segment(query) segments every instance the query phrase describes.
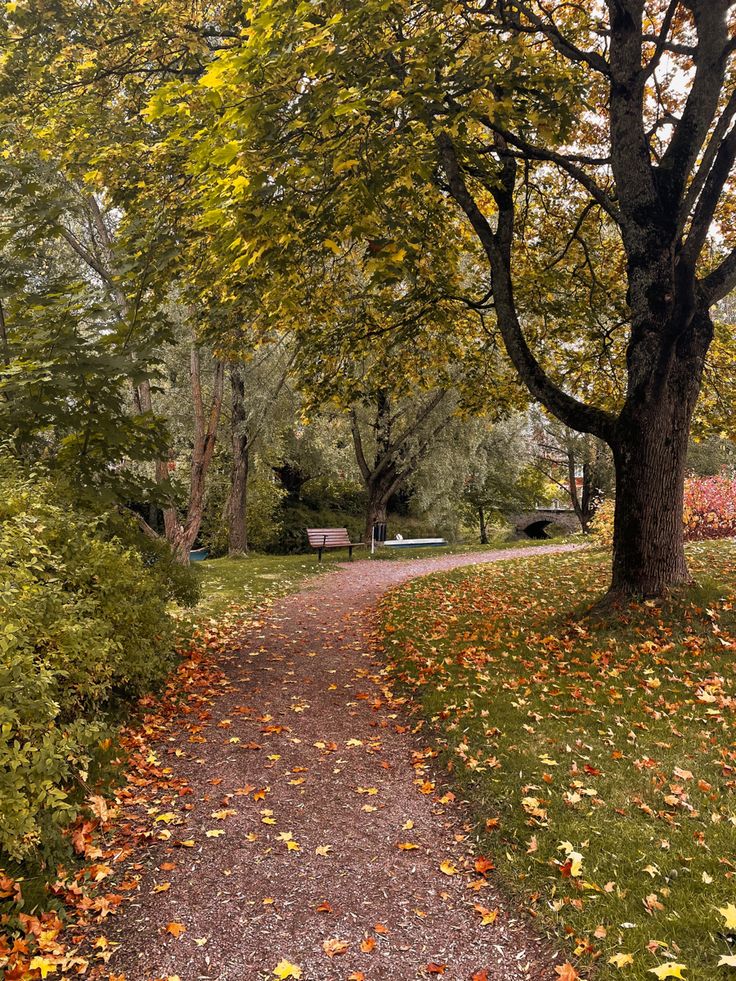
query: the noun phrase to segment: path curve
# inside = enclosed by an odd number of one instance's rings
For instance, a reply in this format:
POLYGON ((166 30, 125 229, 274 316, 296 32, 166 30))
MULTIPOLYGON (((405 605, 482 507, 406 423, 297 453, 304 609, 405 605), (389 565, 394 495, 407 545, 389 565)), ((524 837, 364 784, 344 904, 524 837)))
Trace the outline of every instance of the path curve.
POLYGON ((356 561, 275 602, 261 628, 238 653, 223 658, 230 687, 212 703, 196 742, 187 728, 169 742, 166 763, 188 787, 184 828, 176 828, 177 836, 194 840, 195 847, 172 849, 169 842, 153 842, 138 866, 139 888, 110 925, 107 936, 121 944, 108 965, 113 974, 131 981, 177 978, 181 981, 265 981, 282 960, 299 967, 303 981, 404 981, 439 976, 448 981, 544 981, 555 976, 552 949, 495 886, 493 871, 484 876, 474 871, 463 804, 448 801, 441 777, 421 755, 426 746, 377 687, 374 604, 388 588, 417 576, 467 565, 568 551, 577 546, 540 546, 397 562, 356 561), (479 908, 500 911, 495 923, 483 925, 479 908), (186 931, 177 939, 164 929, 171 922, 184 924, 186 931), (445 860, 460 871, 447 876, 439 868, 445 860), (166 880, 167 891, 153 891, 166 880))

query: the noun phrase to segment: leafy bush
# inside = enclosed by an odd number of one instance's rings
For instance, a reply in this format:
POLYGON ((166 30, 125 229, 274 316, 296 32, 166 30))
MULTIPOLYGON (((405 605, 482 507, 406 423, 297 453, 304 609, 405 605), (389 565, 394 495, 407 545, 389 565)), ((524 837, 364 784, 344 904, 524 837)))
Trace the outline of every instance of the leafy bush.
MULTIPOLYGON (((719 476, 701 477, 691 477, 685 481, 685 491, 683 521, 686 540, 701 540, 736 537, 736 478, 724 474, 719 476)), ((591 524, 591 537, 597 545, 612 548, 613 537, 614 500, 603 501, 591 524)))
POLYGON ((607 548, 612 548, 613 544, 613 537, 615 502, 612 498, 602 500, 589 526, 589 532, 592 542, 596 545, 607 548))
POLYGON ((716 539, 736 536, 736 478, 724 475, 698 478, 692 478, 686 481, 684 514, 685 534, 688 540, 716 539))
POLYGON ((12 466, 0 464, 0 853, 17 860, 49 861, 60 854, 65 826, 77 815, 91 768, 106 746, 104 714, 114 703, 150 691, 169 670, 173 657, 174 625, 165 608, 174 588, 161 566, 155 573, 139 551, 115 538, 105 538, 105 521, 69 508, 60 489, 42 476, 22 476, 12 466))

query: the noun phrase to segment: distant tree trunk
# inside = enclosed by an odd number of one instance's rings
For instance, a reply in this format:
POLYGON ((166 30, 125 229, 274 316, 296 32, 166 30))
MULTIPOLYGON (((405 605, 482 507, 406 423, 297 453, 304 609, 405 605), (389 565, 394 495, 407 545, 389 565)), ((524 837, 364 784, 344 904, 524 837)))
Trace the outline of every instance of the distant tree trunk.
POLYGON ((483 505, 478 505, 478 512, 480 528, 480 544, 486 545, 489 543, 485 517, 485 513, 483 505))
POLYGON ((189 496, 185 519, 180 522, 172 508, 173 520, 166 521, 166 536, 172 546, 177 560, 183 564, 189 564, 189 553, 198 535, 202 520, 207 476, 214 452, 224 393, 224 364, 219 361, 215 362, 212 397, 209 412, 205 412, 201 384, 201 364, 198 346, 194 342, 191 349, 190 366, 194 415, 194 439, 192 455, 189 496))
POLYGON ((372 538, 373 526, 377 523, 387 521, 387 506, 390 495, 390 489, 387 497, 386 488, 377 488, 369 491, 368 500, 365 513, 364 538, 365 545, 370 545, 372 538))
POLYGON ((230 373, 232 396, 231 439, 232 457, 230 489, 226 508, 228 529, 228 554, 232 557, 247 554, 247 529, 246 524, 247 490, 250 456, 250 443, 249 434, 246 428, 245 387, 242 371, 237 366, 231 366, 230 373))

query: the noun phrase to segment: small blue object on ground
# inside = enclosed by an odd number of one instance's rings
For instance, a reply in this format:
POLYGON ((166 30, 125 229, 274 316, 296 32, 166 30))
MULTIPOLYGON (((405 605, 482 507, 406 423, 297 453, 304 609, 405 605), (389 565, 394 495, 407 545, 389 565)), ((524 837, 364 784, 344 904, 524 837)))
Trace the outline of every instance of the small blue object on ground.
POLYGON ((189 554, 190 562, 203 560, 207 558, 209 554, 209 548, 198 548, 200 549, 191 550, 189 554))

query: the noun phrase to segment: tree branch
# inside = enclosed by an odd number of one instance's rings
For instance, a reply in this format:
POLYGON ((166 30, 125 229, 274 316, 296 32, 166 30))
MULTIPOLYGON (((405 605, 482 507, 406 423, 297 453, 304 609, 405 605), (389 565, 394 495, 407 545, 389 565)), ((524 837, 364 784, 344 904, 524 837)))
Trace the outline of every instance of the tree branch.
POLYGON ((481 211, 466 184, 454 146, 448 134, 442 133, 437 141, 440 160, 447 179, 451 194, 465 214, 483 247, 490 264, 494 301, 499 328, 510 358, 532 395, 570 427, 593 433, 606 441, 613 437, 614 418, 603 410, 586 404, 569 395, 551 381, 529 348, 517 316, 511 277, 511 252, 513 232, 515 164, 513 173, 509 170, 506 175, 506 186, 495 195, 499 209, 498 232, 494 233, 488 221, 481 211))
POLYGON ((701 291, 709 307, 713 306, 736 288, 736 248, 734 248, 718 267, 700 281, 701 291))

